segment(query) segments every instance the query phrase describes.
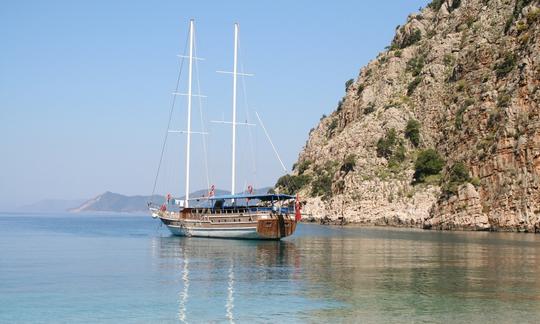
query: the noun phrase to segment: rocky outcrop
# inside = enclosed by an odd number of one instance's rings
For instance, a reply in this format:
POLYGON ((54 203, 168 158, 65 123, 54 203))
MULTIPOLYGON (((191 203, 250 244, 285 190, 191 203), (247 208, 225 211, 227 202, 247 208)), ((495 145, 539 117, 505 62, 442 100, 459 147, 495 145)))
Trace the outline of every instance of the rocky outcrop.
POLYGON ((424 228, 428 228, 450 230, 462 230, 466 229, 481 230, 489 230, 492 228, 490 224, 489 219, 483 211, 482 205, 480 202, 480 196, 473 185, 467 183, 460 188, 457 194, 441 201, 435 206, 436 210, 432 213, 433 217, 426 218, 424 224, 424 228))
POLYGON ((305 204, 304 211, 314 218, 335 222, 354 222, 364 224, 410 226, 438 229, 540 231, 540 1, 521 0, 437 0, 420 12, 409 16, 405 25, 399 28, 390 48, 361 69, 358 79, 347 82, 345 95, 332 115, 323 118, 312 131, 300 155, 293 174, 305 204), (419 152, 428 148, 436 149, 446 162, 440 174, 415 182, 415 162, 419 152), (420 122, 419 139, 415 142, 406 129, 411 120, 420 122), (452 171, 458 163, 469 175, 453 181, 452 171), (386 152, 380 140, 395 135, 393 151, 386 152))

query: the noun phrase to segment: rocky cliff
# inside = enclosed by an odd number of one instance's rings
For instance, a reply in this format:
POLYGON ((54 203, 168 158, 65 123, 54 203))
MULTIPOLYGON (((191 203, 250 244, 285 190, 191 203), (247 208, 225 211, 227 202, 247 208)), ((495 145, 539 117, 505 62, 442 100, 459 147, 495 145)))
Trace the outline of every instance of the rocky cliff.
POLYGON ((522 0, 435 0, 420 12, 409 15, 405 25, 397 27, 394 40, 387 50, 361 69, 358 78, 346 82, 346 93, 331 116, 324 116, 311 132, 291 175, 280 179, 275 187, 283 191, 299 191, 305 203, 304 211, 317 219, 333 222, 353 222, 366 224, 411 226, 438 229, 540 231, 540 1, 522 0))

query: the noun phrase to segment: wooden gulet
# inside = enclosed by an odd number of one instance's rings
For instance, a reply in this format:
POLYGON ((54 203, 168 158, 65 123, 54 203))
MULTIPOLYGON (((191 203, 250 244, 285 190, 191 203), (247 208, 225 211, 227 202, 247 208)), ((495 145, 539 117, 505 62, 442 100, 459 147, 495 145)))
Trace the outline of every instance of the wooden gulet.
MULTIPOLYGON (((187 134, 186 145, 186 163, 185 198, 176 204, 177 200, 167 197, 166 203, 160 206, 149 204, 150 210, 154 218, 158 218, 166 225, 173 235, 184 236, 226 238, 257 239, 280 239, 291 235, 295 232, 297 223, 300 219, 300 204, 297 196, 278 194, 252 194, 250 189, 247 194, 235 194, 236 164, 236 129, 237 125, 253 126, 247 123, 237 123, 236 118, 237 94, 237 75, 250 76, 252 74, 238 73, 238 38, 239 28, 238 24, 234 24, 234 51, 233 72, 217 71, 233 75, 232 122, 219 122, 232 125, 232 142, 231 195, 214 196, 212 187, 208 196, 193 199, 189 198, 190 188, 190 164, 191 134, 201 132, 191 132, 192 89, 193 61, 198 58, 194 57, 194 21, 190 19, 189 30, 189 53, 187 105, 187 131, 180 132, 187 134)), ((258 114, 256 115, 284 170, 286 170, 258 114)))
POLYGON ((174 235, 187 236, 255 239, 278 239, 292 235, 295 231, 299 213, 299 207, 293 202, 296 200, 294 196, 278 194, 268 194, 264 195, 230 195, 217 197, 201 198, 212 203, 211 207, 182 208, 176 212, 163 209, 153 210, 153 217, 159 217, 174 235), (225 201, 234 199, 235 201, 249 199, 257 201, 257 203, 241 206, 235 205, 225 206, 225 201))

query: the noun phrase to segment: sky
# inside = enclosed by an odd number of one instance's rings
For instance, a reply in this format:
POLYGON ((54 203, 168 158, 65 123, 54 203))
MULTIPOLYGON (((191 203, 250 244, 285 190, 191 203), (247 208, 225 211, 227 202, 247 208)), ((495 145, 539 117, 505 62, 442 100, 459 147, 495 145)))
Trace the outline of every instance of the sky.
MULTIPOLYGON (((192 135, 191 192, 213 184, 218 188, 229 189, 231 181, 231 126, 212 122, 232 119, 232 76, 215 72, 232 69, 233 53, 233 23, 240 24, 239 69, 255 75, 239 79, 238 121, 258 124, 255 112, 259 114, 289 172, 308 136, 309 130, 317 125, 321 115, 331 113, 344 93, 346 80, 357 77, 360 69, 391 43, 397 25, 405 23, 407 15, 428 4, 426 0, 332 1, 215 1, 63 0, 35 1, 21 0, 5 2, 0 11, 0 199, 0 211, 46 199, 77 199, 90 198, 107 191, 131 195, 147 195, 152 192, 176 82, 186 44, 189 20, 194 18, 197 56, 205 59, 197 62, 194 74, 194 93, 202 93, 206 98, 194 98, 192 131, 207 131, 208 135, 192 135)), ((261 127, 257 126, 238 126, 237 188, 272 186, 283 171, 261 127)), ((184 194, 186 135, 169 133, 156 193, 184 194)), ((176 130, 186 130, 186 97, 177 97, 170 128, 176 130)), ((187 69, 185 64, 180 77, 179 92, 187 92, 187 69)))

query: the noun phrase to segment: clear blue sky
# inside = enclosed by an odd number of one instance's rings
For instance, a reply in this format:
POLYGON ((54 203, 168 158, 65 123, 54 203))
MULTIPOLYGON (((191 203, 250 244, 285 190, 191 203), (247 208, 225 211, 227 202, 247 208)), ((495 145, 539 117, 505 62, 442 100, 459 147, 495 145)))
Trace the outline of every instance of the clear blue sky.
MULTIPOLYGON (((232 77, 214 73, 219 69, 231 70, 233 23, 240 22, 241 61, 246 71, 257 75, 245 81, 250 111, 259 111, 289 170, 306 140, 309 130, 316 125, 321 115, 330 113, 344 93, 344 84, 347 79, 356 77, 360 68, 387 46, 393 37, 396 25, 404 23, 408 14, 427 4, 426 0, 392 1, 151 1, 124 0, 112 1, 32 1, 23 0, 4 3, 0 14, 0 210, 44 199, 65 199, 88 198, 108 190, 125 194, 150 194, 167 118, 171 97, 179 67, 178 54, 184 50, 189 18, 196 20, 198 55, 207 59, 199 64, 201 91, 209 97, 203 101, 204 120, 230 118, 232 77)), ((247 129, 240 127, 239 132, 239 163, 238 188, 250 183, 258 187, 272 185, 282 172, 260 128, 253 128, 254 155, 250 153, 247 129), (251 155, 255 157, 256 171, 252 167, 251 155)), ((217 187, 228 189, 230 185, 230 128, 209 123, 210 179, 217 187)), ((181 193, 183 189, 183 155, 184 135, 170 136, 163 172, 158 185, 159 192, 181 193)), ((206 187, 199 136, 194 136, 192 190, 206 187)), ((179 98, 172 128, 185 129, 185 98, 179 98)), ((239 102, 239 120, 246 120, 244 100, 242 93, 239 102)), ((197 105, 193 115, 199 120, 199 109, 197 105)), ((185 91, 187 82, 182 78, 181 89, 185 91)), ((200 129, 200 123, 194 123, 195 130, 200 129)))

